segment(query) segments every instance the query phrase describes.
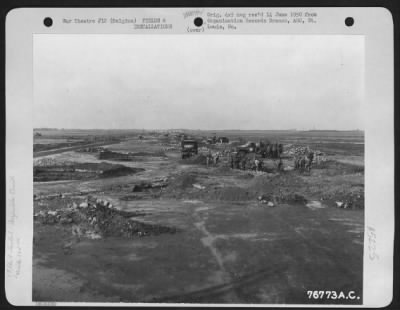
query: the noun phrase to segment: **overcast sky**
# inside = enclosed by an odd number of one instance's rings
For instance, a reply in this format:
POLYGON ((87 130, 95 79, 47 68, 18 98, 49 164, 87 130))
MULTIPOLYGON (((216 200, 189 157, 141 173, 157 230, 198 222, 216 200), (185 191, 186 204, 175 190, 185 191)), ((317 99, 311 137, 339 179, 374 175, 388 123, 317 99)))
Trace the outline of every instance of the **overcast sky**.
POLYGON ((319 36, 313 35, 295 36, 273 35, 164 35, 34 35, 34 127, 125 129, 169 129, 173 128, 204 129, 333 129, 341 130, 363 129, 364 65, 364 41, 362 36, 319 36))

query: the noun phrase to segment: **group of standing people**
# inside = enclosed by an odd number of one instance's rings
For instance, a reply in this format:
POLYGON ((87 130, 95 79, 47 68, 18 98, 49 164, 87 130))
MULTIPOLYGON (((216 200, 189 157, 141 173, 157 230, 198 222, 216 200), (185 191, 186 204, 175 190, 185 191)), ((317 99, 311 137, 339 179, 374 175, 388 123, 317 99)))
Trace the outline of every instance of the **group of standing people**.
MULTIPOLYGON (((255 153, 253 158, 249 158, 248 154, 243 154, 240 152, 235 152, 225 149, 224 151, 212 153, 210 149, 206 157, 206 164, 208 168, 212 163, 215 167, 218 164, 222 156, 228 156, 228 161, 232 169, 251 170, 255 170, 256 172, 263 171, 264 165, 262 158, 256 157, 255 153)), ((314 160, 319 161, 319 157, 317 153, 316 154, 307 148, 306 153, 295 155, 294 160, 294 169, 302 171, 306 170, 310 172, 314 160)), ((276 144, 269 144, 263 145, 263 153, 261 153, 262 157, 273 158, 279 159, 277 166, 279 171, 283 169, 283 164, 281 156, 282 150, 282 144, 274 143, 276 144)))
POLYGON ((239 153, 231 152, 229 154, 229 160, 231 169, 238 169, 245 170, 247 162, 245 157, 240 156, 239 153))
POLYGON ((263 171, 264 163, 262 159, 254 156, 254 158, 252 159, 246 156, 241 156, 240 154, 231 152, 230 155, 229 160, 231 169, 249 170, 253 170, 257 172, 262 171, 263 171))
MULTIPOLYGON (((225 150, 218 152, 212 153, 210 149, 206 156, 206 166, 209 167, 212 165, 216 166, 220 161, 222 156, 228 156, 228 162, 230 165, 231 169, 249 170, 253 170, 259 172, 264 170, 264 162, 260 156, 256 156, 254 153, 254 157, 248 154, 240 152, 235 152, 231 150, 225 150)), ((283 170, 283 165, 282 160, 280 154, 282 151, 282 144, 272 144, 264 145, 265 155, 267 156, 262 156, 263 158, 267 157, 276 158, 280 159, 277 165, 278 170, 283 170)))
POLYGON ((301 155, 296 156, 294 160, 294 168, 300 170, 306 170, 310 171, 311 170, 311 166, 313 162, 314 157, 314 153, 312 152, 308 152, 307 154, 301 155))
POLYGON ((213 154, 212 154, 210 150, 209 152, 206 156, 206 164, 208 168, 212 162, 215 165, 217 165, 220 159, 221 155, 220 151, 213 154))
POLYGON ((260 143, 260 148, 262 148, 262 150, 261 152, 264 158, 280 158, 280 157, 283 152, 283 146, 282 144, 274 143, 270 144, 272 143, 263 144, 261 141, 260 143))

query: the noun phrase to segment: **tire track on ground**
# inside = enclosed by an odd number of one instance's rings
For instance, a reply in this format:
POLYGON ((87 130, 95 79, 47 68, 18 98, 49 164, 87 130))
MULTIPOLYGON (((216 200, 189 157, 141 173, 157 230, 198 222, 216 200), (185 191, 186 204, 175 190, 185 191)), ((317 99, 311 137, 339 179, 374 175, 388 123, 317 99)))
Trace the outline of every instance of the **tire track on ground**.
MULTIPOLYGON (((229 272, 224 265, 224 261, 222 256, 219 252, 215 245, 215 241, 219 238, 210 233, 207 229, 205 223, 207 216, 203 218, 199 215, 199 212, 208 210, 208 207, 201 206, 194 209, 194 215, 195 219, 194 226, 206 236, 201 238, 201 241, 204 246, 209 249, 212 255, 216 261, 222 274, 222 281, 225 283, 231 283, 233 279, 232 278, 229 272)), ((234 291, 234 287, 231 287, 223 291, 226 292, 226 296, 231 303, 240 302, 238 297, 234 291)))

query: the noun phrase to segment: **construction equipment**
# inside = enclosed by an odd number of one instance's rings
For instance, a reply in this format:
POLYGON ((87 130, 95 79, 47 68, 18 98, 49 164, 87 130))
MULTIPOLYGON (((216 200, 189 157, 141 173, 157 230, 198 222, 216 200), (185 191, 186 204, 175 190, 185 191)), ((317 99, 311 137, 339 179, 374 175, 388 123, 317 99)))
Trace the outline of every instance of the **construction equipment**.
POLYGON ((182 159, 190 157, 198 154, 198 144, 196 140, 182 140, 181 145, 181 155, 182 159))

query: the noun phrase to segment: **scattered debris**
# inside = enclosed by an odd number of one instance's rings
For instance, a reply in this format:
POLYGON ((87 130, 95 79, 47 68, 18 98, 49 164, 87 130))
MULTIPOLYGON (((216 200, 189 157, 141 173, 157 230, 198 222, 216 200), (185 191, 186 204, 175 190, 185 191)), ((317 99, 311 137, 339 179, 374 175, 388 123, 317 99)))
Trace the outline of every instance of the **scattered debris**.
POLYGON ((135 236, 139 236, 156 235, 164 233, 175 233, 178 231, 175 227, 171 227, 155 224, 132 220, 131 218, 136 216, 143 215, 143 213, 123 211, 115 209, 112 203, 98 198, 94 203, 92 198, 91 201, 82 203, 76 208, 61 209, 54 211, 41 211, 33 216, 43 224, 53 224, 72 225, 71 230, 72 235, 78 238, 85 236, 91 239, 97 239, 101 237, 117 236, 129 238, 135 236))
POLYGON ((339 208, 348 209, 346 208, 351 208, 353 206, 352 202, 349 202, 345 201, 347 202, 336 201, 336 206, 339 208))
POLYGON ((313 210, 323 208, 325 207, 320 203, 322 202, 317 201, 313 200, 315 201, 310 201, 306 203, 306 206, 311 209, 313 210))
POLYGON ((297 203, 307 204, 307 199, 303 196, 299 194, 295 193, 286 198, 286 200, 291 201, 297 203))
POLYGON ((145 182, 143 181, 138 184, 133 185, 132 190, 132 192, 141 192, 146 189, 157 188, 163 188, 167 186, 168 186, 168 178, 159 178, 161 179, 156 179, 151 182, 145 182))
POLYGON ((269 195, 265 195, 265 194, 257 197, 258 201, 263 204, 265 204, 269 207, 273 207, 277 205, 277 198, 275 196, 269 195))
POLYGON ((206 187, 199 184, 193 184, 193 187, 201 190, 204 190, 206 187))
POLYGON ((338 208, 342 208, 344 204, 344 203, 340 201, 336 201, 336 205, 338 208))

